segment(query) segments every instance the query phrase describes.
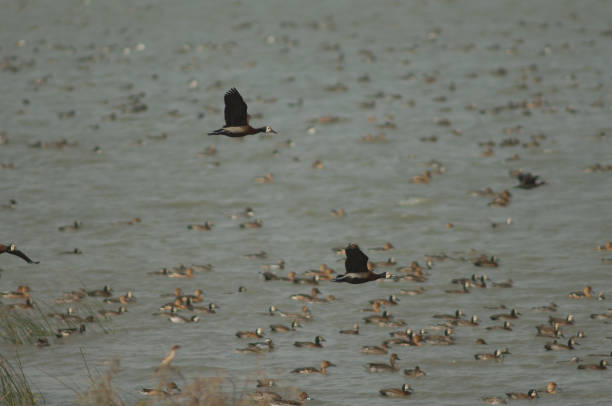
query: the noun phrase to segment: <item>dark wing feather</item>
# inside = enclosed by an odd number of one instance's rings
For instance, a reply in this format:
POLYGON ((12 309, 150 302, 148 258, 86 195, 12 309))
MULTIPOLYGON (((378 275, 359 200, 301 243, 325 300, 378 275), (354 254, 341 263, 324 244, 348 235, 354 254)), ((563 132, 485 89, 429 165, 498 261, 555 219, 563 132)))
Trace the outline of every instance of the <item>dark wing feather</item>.
POLYGON ((36 264, 40 262, 36 261, 34 261, 32 260, 20 250, 15 250, 11 251, 6 251, 10 254, 15 255, 21 258, 27 262, 36 264))
POLYGON ((247 115, 247 106, 242 97, 236 88, 232 88, 224 95, 225 105, 225 116, 226 126, 244 126, 248 124, 247 115))
POLYGON ((346 255, 345 266, 346 273, 365 273, 369 271, 367 265, 368 261, 368 257, 360 250, 358 246, 354 244, 350 244, 345 250, 346 255))

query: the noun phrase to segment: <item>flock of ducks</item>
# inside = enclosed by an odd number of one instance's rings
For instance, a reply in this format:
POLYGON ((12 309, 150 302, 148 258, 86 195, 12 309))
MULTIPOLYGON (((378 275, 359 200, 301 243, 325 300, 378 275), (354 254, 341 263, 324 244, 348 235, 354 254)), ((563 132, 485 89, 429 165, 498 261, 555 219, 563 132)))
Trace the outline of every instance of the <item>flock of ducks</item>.
MULTIPOLYGON (((389 355, 389 363, 371 362, 363 364, 367 373, 398 373, 400 356, 391 350, 396 347, 420 347, 424 345, 445 346, 456 345, 457 328, 467 327, 480 328, 480 321, 476 315, 469 317, 460 309, 448 314, 434 314, 431 320, 441 320, 438 324, 416 330, 406 326, 407 322, 395 318, 388 309, 398 305, 400 295, 420 296, 425 290, 421 285, 419 290, 402 290, 385 298, 376 298, 368 301, 368 306, 360 311, 373 313, 362 318, 365 324, 387 328, 400 327, 379 345, 362 346, 361 353, 369 355, 389 355)), ((305 277, 298 277, 293 271, 286 279, 274 273, 284 269, 284 261, 263 266, 268 270, 262 273, 264 281, 286 281, 293 285, 314 285, 309 293, 299 293, 289 296, 293 300, 308 303, 334 303, 335 296, 321 297, 320 284, 326 282, 357 284, 388 280, 404 280, 406 275, 418 276, 416 283, 425 283, 428 275, 416 261, 407 267, 396 267, 397 274, 373 272, 376 267, 355 243, 350 243, 345 248, 335 250, 345 255, 345 274, 334 276, 334 270, 323 263, 318 269, 304 272, 305 277)), ((165 317, 172 323, 198 323, 202 314, 214 315, 218 306, 214 303, 205 304, 204 290, 196 289, 191 295, 178 288, 164 296, 171 297, 170 301, 160 306, 160 312, 153 315, 165 317), (183 312, 191 312, 187 317, 183 312)), ((536 326, 536 337, 554 339, 543 344, 544 351, 574 352, 585 334, 579 329, 565 341, 558 341, 567 337, 561 327, 575 327, 575 317, 570 314, 565 317, 549 316, 547 322, 536 326)), ((109 285, 100 289, 65 292, 55 301, 59 304, 68 304, 82 301, 86 297, 100 297, 103 303, 122 305, 116 310, 100 310, 97 315, 100 319, 121 316, 136 299, 131 291, 116 297, 109 285)), ((235 350, 236 354, 263 354, 275 351, 275 345, 261 326, 253 330, 239 330, 234 334, 238 339, 257 340, 235 350)), ((314 319, 307 305, 298 313, 285 312, 271 305, 267 315, 288 318, 289 322, 268 325, 271 333, 290 333, 314 319)), ((86 324, 99 321, 94 315, 78 316, 70 306, 65 313, 48 313, 48 317, 58 319, 77 327, 57 328, 56 338, 86 333, 86 324)), ((463 287, 459 290, 447 289, 444 294, 469 294, 473 288, 512 288, 512 281, 490 282, 486 275, 473 274, 469 277, 457 278, 450 281, 463 287)), ((549 382, 544 389, 531 388, 526 392, 508 392, 506 398, 495 396, 485 396, 481 399, 487 404, 505 404, 507 400, 535 399, 544 394, 555 394, 558 389, 556 382, 549 382)), ((25 311, 34 309, 29 286, 19 286, 14 292, 0 292, 0 297, 25 301, 4 306, 7 311, 25 311)), ((504 323, 484 327, 486 331, 513 331, 513 322, 520 319, 521 313, 516 307, 504 312, 491 314, 488 319, 504 323)), ((270 390, 274 385, 250 394, 252 400, 262 399, 277 405, 301 405, 309 398, 304 392, 297 401, 287 400, 270 390)), ((191 278, 195 270, 208 272, 214 267, 210 264, 186 266, 182 264, 172 268, 165 268, 151 273, 172 278, 178 275, 191 278)), ((305 375, 328 375, 328 368, 339 366, 328 360, 322 360, 319 365, 294 368, 291 373, 305 375)), ((505 357, 512 354, 508 348, 498 348, 491 352, 474 353, 473 360, 503 362, 505 357)), ((591 286, 587 285, 582 290, 569 292, 567 298, 575 300, 605 300, 603 293, 595 294, 591 286)), ((412 386, 406 383, 397 388, 381 388, 379 394, 383 397, 409 397, 415 392, 412 386)), ((584 363, 580 357, 573 357, 568 361, 575 363, 578 370, 605 371, 609 362, 605 358, 595 363, 584 363)), ((500 267, 500 258, 482 254, 469 259, 475 267, 500 267)), ((170 382, 167 390, 143 389, 141 393, 150 396, 170 396, 181 392, 175 382, 170 382)), ((295 348, 323 349, 326 339, 318 334, 312 341, 294 341, 295 348)), ((16 248, 15 244, 0 245, 1 252, 12 254, 31 264, 38 264, 16 248)), ((419 378, 427 375, 418 365, 411 369, 404 369, 402 374, 406 379, 419 378)), ((175 344, 157 369, 167 367, 174 360, 179 346, 175 344)), ((432 269, 437 261, 450 259, 444 254, 426 257, 427 269, 432 269)), ((558 305, 553 303, 531 309, 535 312, 558 312, 558 305)), ((339 330, 337 334, 359 336, 360 323, 354 323, 351 329, 339 330)), ((592 313, 591 319, 607 320, 612 318, 612 310, 604 313, 592 313)), ((387 242, 383 247, 372 248, 373 251, 391 251, 394 245, 387 242)), ((265 252, 245 255, 250 258, 266 258, 265 252)), ((49 346, 48 339, 42 338, 35 343, 39 346, 49 346)), ((380 268, 396 261, 391 259, 377 263, 380 268)), ((486 341, 480 337, 475 344, 486 345, 486 341)), ((247 291, 243 286, 238 291, 247 291)), ((597 248, 605 249, 606 245, 597 248)))
MULTIPOLYGON (((405 282, 419 284, 412 290, 403 284, 390 296, 363 299, 363 309, 355 309, 352 328, 336 330, 343 340, 354 340, 366 330, 387 329, 380 337, 379 342, 361 346, 361 354, 385 357, 379 362, 363 362, 363 375, 382 373, 400 377, 377 393, 382 398, 401 398, 418 396, 418 380, 436 379, 436 368, 425 366, 427 373, 419 366, 404 369, 399 354, 406 348, 416 351, 423 347, 460 345, 465 329, 492 334, 509 334, 520 329, 535 329, 533 336, 542 353, 572 354, 580 352, 580 343, 587 338, 573 315, 543 317, 539 325, 526 325, 521 318, 525 312, 559 313, 559 307, 553 303, 535 308, 498 308, 482 320, 476 315, 466 315, 462 310, 432 315, 429 327, 412 326, 410 322, 396 317, 398 305, 406 297, 416 297, 429 293, 428 279, 437 262, 459 260, 470 263, 480 272, 503 266, 500 258, 487 254, 458 259, 445 254, 425 256, 424 266, 416 262, 403 267, 393 258, 373 263, 357 244, 350 243, 335 250, 345 256, 345 273, 339 274, 326 265, 299 274, 295 271, 285 272, 285 261, 264 266, 261 273, 264 283, 286 283, 292 287, 303 287, 311 291, 291 294, 290 299, 306 304, 298 312, 284 311, 272 305, 265 314, 276 319, 270 324, 249 330, 242 329, 235 332, 236 353, 246 356, 269 356, 278 349, 268 332, 278 341, 285 339, 298 351, 321 351, 328 343, 322 335, 313 335, 306 341, 293 339, 294 332, 317 317, 307 306, 314 303, 332 307, 337 301, 336 295, 326 293, 334 283, 352 285, 345 287, 360 296, 361 284, 405 282)), ((48 313, 50 317, 75 326, 57 329, 56 338, 86 333, 88 323, 123 316, 137 299, 131 291, 115 297, 110 285, 99 289, 64 292, 55 303, 70 306, 65 312, 48 313), (78 315, 71 305, 92 297, 115 308, 99 310, 94 314, 78 315)), ((220 306, 207 300, 202 288, 188 294, 177 288, 164 299, 155 315, 175 324, 199 323, 203 318, 221 313, 220 306)), ((225 125, 207 134, 237 138, 255 134, 277 134, 270 126, 252 127, 246 103, 235 87, 225 93, 225 125)), ((490 280, 486 274, 474 274, 449 280, 449 287, 438 292, 450 301, 458 297, 468 297, 486 289, 513 289, 514 280, 490 280)), ((534 387, 499 389, 500 394, 478 394, 482 402, 489 404, 505 404, 509 401, 528 401, 547 396, 553 396, 565 388, 555 382, 534 382, 534 387)), ((305 392, 299 392, 294 400, 285 399, 275 392, 276 382, 269 380, 250 393, 251 400, 275 406, 301 406, 311 397, 305 392)), ((287 373, 320 377, 345 372, 342 361, 322 359, 319 364, 287 368, 287 373)), ((582 355, 566 359, 578 373, 606 373, 610 355, 582 355)), ((30 288, 24 285, 13 291, 0 292, 0 298, 19 301, 2 306, 9 312, 32 311, 35 307, 30 288)), ((523 192, 485 188, 471 192, 473 196, 486 198, 490 207, 509 207, 523 192)), ((193 280, 200 272, 211 271, 211 265, 180 265, 152 272, 156 277, 193 280)), ((489 348, 476 353, 470 352, 465 358, 474 363, 497 365, 513 355, 509 348, 489 348)), ((546 101, 539 97, 533 99, 479 110, 481 114, 497 114, 505 109, 526 113, 545 107, 546 101)), ((536 174, 521 170, 509 174, 517 183, 515 188, 528 191, 548 185, 536 174)), ((432 161, 423 172, 408 178, 409 182, 426 186, 447 172, 441 163, 432 161)), ((241 220, 240 229, 257 229, 263 226, 263 220, 254 218, 254 209, 248 208, 233 217, 241 220)), ((582 301, 605 300, 603 292, 596 293, 588 284, 583 289, 567 293, 567 298, 582 301)), ((176 383, 170 381, 164 389, 141 389, 144 395, 166 398, 182 392, 176 383)), ((138 113, 147 110, 143 94, 135 94, 120 109, 125 112, 138 113)), ((30 264, 38 264, 12 244, 0 245, 0 252, 18 257, 30 264)), ((157 371, 170 368, 181 346, 174 345, 158 366, 157 371)), ((211 221, 186 225, 188 230, 210 232, 216 227, 211 221)), ((363 109, 373 108, 379 99, 399 99, 395 94, 383 94, 361 104, 363 109)), ((62 140, 55 143, 31 144, 38 148, 68 148, 76 145, 62 140)), ((387 142, 389 138, 383 133, 361 137, 363 143, 387 142)), ((316 119, 313 123, 324 125, 341 122, 344 118, 327 115, 316 119)), ((590 173, 612 171, 611 165, 597 163, 583 170, 590 173)), ((612 310, 589 314, 591 319, 606 322, 612 318, 612 310)), ((276 178, 270 173, 252 178, 253 183, 273 184, 276 178)), ((58 228, 60 232, 79 231, 84 225, 78 221, 58 228)), ((493 157, 495 144, 482 143, 481 157, 493 157)), ((500 142, 499 147, 520 145, 518 138, 509 137, 500 142)), ((544 139, 535 135, 523 148, 536 148, 544 139)), ((326 87, 328 92, 345 92, 347 87, 340 83, 326 87)), ((392 243, 368 250, 389 253, 395 248, 392 243)), ((612 251, 612 240, 596 247, 597 252, 612 251)), ((339 218, 348 217, 343 208, 334 208, 330 215, 339 218)), ((512 218, 490 225, 495 228, 512 226, 512 218)), ((337 52, 340 63, 344 55, 339 48, 329 44, 326 51, 337 52)), ((58 113, 59 119, 68 120, 76 113, 70 111, 58 113)), ((396 128, 390 119, 377 127, 384 130, 396 128)), ((364 49, 359 56, 372 61, 376 55, 364 49)), ((246 258, 266 259, 266 253, 246 254, 246 258)), ((450 119, 437 119, 437 126, 451 126, 450 119)), ((433 75, 425 75, 422 82, 433 83, 438 79, 433 75)), ((438 136, 422 137, 421 142, 438 142, 438 136)), ((4 61, 1 69, 18 69, 9 61, 4 61)), ((316 169, 326 168, 320 159, 311 164, 316 169)), ((207 148, 203 156, 216 155, 216 148, 207 148)), ((13 209, 18 203, 11 199, 3 208, 13 209)), ((2 163, 2 169, 15 170, 13 163, 2 163)), ((51 345, 47 339, 38 339, 37 346, 51 345)), ((504 76, 508 73, 500 67, 493 76, 504 76)), ((485 339, 481 337, 474 341, 478 345, 488 345, 485 339)), ((125 223, 131 226, 140 223, 140 219, 136 218, 125 223)), ((529 68, 525 68, 524 76, 537 75, 529 68)), ((363 83, 370 81, 367 75, 357 79, 363 83)), ((508 136, 522 130, 508 128, 508 136)), ((106 120, 113 121, 118 118, 114 112, 106 120)), ((76 249, 69 254, 81 254, 80 250, 76 249)), ((432 40, 440 33, 431 32, 432 40)), ((515 153, 509 160, 520 159, 515 153)), ((466 110, 478 108, 467 105, 466 110)), ((301 98, 295 105, 302 105, 301 98)))

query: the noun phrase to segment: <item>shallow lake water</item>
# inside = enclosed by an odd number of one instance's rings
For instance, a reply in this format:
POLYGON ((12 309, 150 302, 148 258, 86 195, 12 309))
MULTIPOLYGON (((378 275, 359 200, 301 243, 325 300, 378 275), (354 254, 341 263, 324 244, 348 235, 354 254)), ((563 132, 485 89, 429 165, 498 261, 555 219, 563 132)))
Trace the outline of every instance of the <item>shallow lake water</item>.
MULTIPOLYGON (((14 361, 17 353, 33 388, 50 405, 73 404, 89 384, 88 371, 103 373, 106 360, 120 359, 121 369, 113 383, 126 404, 137 402, 140 388, 153 385, 152 372, 172 345, 181 345, 175 361, 186 379, 219 375, 248 392, 255 389, 253 378, 265 372, 283 387, 296 387, 311 394, 311 405, 398 404, 406 400, 383 399, 377 391, 410 383, 415 391, 408 401, 416 405, 483 405, 481 398, 538 389, 555 380, 561 389, 556 395, 542 395, 537 404, 608 405, 612 400, 609 371, 578 371, 571 357, 595 364, 612 350, 610 323, 589 316, 610 309, 612 253, 595 249, 612 239, 612 171, 586 172, 593 164, 612 165, 611 1, 336 1, 332 2, 264 1, 201 2, 56 0, 0 2, 0 189, 1 243, 12 242, 41 264, 30 265, 9 254, 0 256, 0 291, 10 291, 29 284, 34 302, 45 311, 65 312, 69 305, 55 304, 64 291, 110 287, 117 296, 131 290, 136 298, 122 315, 90 326, 84 335, 50 340, 49 347, 0 343, 1 354, 14 361), (377 270, 402 275, 395 269, 443 252, 454 259, 432 262, 424 283, 401 280, 352 285, 320 281, 322 296, 335 295, 335 302, 308 304, 314 319, 294 332, 273 335, 267 326, 289 319, 262 315, 271 306, 297 313, 303 304, 289 298, 312 287, 262 279, 263 266, 285 260, 279 276, 316 269, 323 263, 343 273, 343 257, 332 250, 357 242, 374 263, 394 257, 396 266, 377 270), (369 374, 363 367, 368 362, 387 362, 388 356, 361 355, 363 345, 379 345, 393 329, 363 324, 368 301, 397 294, 401 302, 386 309, 415 331, 441 323, 432 315, 462 309, 467 316, 478 315, 480 326, 455 328, 455 346, 393 347, 402 369, 419 365, 428 375, 415 379, 396 374, 369 374), (252 135, 240 140, 205 135, 223 125, 223 93, 236 86, 247 101, 254 126, 270 125, 279 135, 252 135), (219 306, 215 315, 201 315, 200 322, 180 325, 153 315, 175 289, 204 289, 205 305, 212 302, 219 306), (573 313, 577 323, 564 328, 565 337, 585 331, 575 351, 546 351, 544 345, 553 339, 536 337, 536 325, 573 313), (235 354, 234 349, 247 345, 234 332, 262 327, 275 344, 274 352, 258 355, 235 354), (472 288, 469 294, 451 294, 452 280, 476 273, 496 282, 512 279, 513 288, 472 288), (150 273, 181 264, 213 264, 212 271, 197 270, 192 279, 174 279, 150 273), (510 311, 515 306, 521 313, 511 332, 486 330, 492 314, 510 311), (548 184, 531 190, 519 189, 509 171, 521 169, 539 175, 548 184), (507 207, 490 207, 491 198, 470 194, 486 187, 513 194, 507 207), (295 367, 316 366, 324 358, 336 364, 325 377, 290 374, 295 367), (426 184, 411 184, 411 177, 423 174, 432 159, 445 167, 426 184), (503 362, 475 361, 474 354, 509 347, 503 362), (608 299, 572 300, 567 295, 587 285, 608 299), (292 342, 311 340, 318 334, 327 339, 322 349, 296 349, 292 342), (499 257, 498 268, 476 268, 471 261, 482 254, 499 257), (252 219, 230 219, 248 206, 255 211, 252 219), (557 312, 541 314, 532 307, 557 303, 557 312), (262 228, 241 229, 239 223, 260 218, 262 228), (188 230, 188 224, 214 223, 211 231, 188 230), (338 334, 356 323, 362 328, 356 337, 338 334), (399 295, 401 290, 423 286, 423 295, 399 295), (79 230, 59 232, 59 228, 81 220, 79 230), (256 183, 253 178, 273 173, 270 184, 256 183), (245 254, 266 251, 266 259, 246 259, 245 254), (392 252, 370 250, 391 241, 392 252), (331 216, 332 209, 345 209, 344 217, 331 216), (82 255, 64 254, 78 247, 82 255), (214 145, 215 155, 203 153, 214 145)), ((90 296, 73 308, 80 314, 119 307, 90 296)))

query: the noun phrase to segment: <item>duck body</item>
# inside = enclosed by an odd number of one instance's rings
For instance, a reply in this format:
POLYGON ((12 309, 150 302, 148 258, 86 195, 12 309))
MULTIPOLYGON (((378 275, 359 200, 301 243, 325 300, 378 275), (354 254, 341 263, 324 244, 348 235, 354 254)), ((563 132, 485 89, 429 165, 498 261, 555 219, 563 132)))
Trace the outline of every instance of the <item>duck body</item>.
POLYGON ((419 366, 417 366, 413 369, 405 369, 403 374, 404 374, 405 377, 421 377, 426 375, 426 373, 425 372, 421 370, 419 366))
POLYGON ((532 389, 525 393, 520 392, 516 393, 506 393, 507 397, 514 400, 530 399, 534 399, 539 396, 538 395, 536 389, 532 389))
POLYGON ((552 325, 558 324, 556 325, 562 326, 573 325, 574 323, 574 316, 571 314, 564 319, 562 318, 557 318, 550 316, 549 317, 549 323, 552 325))
POLYGON ((387 354, 388 352, 387 348, 383 346, 363 346, 361 350, 362 353, 367 354, 379 355, 382 354, 387 354))
POLYGON ((548 351, 555 350, 553 351, 562 350, 574 350, 575 348, 574 346, 576 342, 574 338, 570 338, 567 345, 558 343, 556 340, 554 342, 545 344, 545 349, 548 351))
POLYGON ((496 349, 494 353, 483 353, 475 354, 474 357, 477 360, 502 360, 503 358, 503 354, 501 350, 500 349, 496 349))
POLYGON ((304 392, 301 392, 298 396, 299 401, 298 399, 297 401, 282 399, 273 400, 268 404, 271 406, 303 406, 305 400, 306 400, 310 399, 309 395, 304 392))
POLYGON ((368 372, 397 372, 400 368, 396 365, 395 361, 400 359, 396 353, 391 354, 389 364, 379 363, 366 363, 365 367, 368 372))
POLYGON ((599 364, 582 364, 578 365, 577 369, 584 370, 606 370, 607 368, 607 364, 608 364, 606 360, 601 360, 599 364))
POLYGON ((512 309, 510 313, 508 314, 497 314, 490 316, 491 320, 513 320, 518 318, 520 314, 517 309, 512 309))
POLYGON ((490 397, 483 397, 482 399, 485 403, 494 405, 507 404, 506 400, 500 397, 492 396, 488 396, 490 397))
POLYGON ((193 323, 197 323, 199 320, 199 316, 195 315, 191 317, 187 317, 174 314, 174 315, 169 316, 169 320, 174 323, 176 324, 193 323))
POLYGON ((262 133, 277 133, 268 126, 257 128, 252 127, 249 123, 249 117, 247 114, 247 106, 239 92, 235 88, 231 88, 224 96, 225 106, 225 110, 224 112, 226 125, 219 129, 208 133, 208 135, 224 135, 230 137, 242 137, 253 134, 262 133))
POLYGON ((305 374, 317 374, 326 375, 326 370, 328 367, 335 366, 335 364, 325 360, 323 360, 320 365, 320 369, 314 368, 316 367, 311 367, 297 368, 292 371, 292 373, 305 374))
POLYGON ((323 348, 322 342, 326 340, 324 338, 320 336, 316 336, 314 342, 310 342, 298 341, 294 342, 294 346, 300 348, 323 348))
POLYGON ((412 389, 408 384, 404 384, 401 389, 393 388, 381 389, 379 392, 382 396, 387 397, 403 397, 410 396, 412 393, 412 389))
POLYGON ((281 324, 278 324, 270 325, 270 329, 272 332, 279 333, 293 331, 298 327, 300 327, 300 325, 297 321, 293 321, 290 326, 286 326, 281 324))
POLYGON ((258 328, 254 331, 240 331, 236 332, 235 336, 242 339, 247 338, 262 338, 263 336, 263 329, 259 328, 258 328))
POLYGON ((292 295, 290 298, 294 300, 302 301, 307 302, 314 302, 318 301, 318 297, 317 296, 320 292, 318 288, 312 288, 311 293, 310 295, 306 294, 300 294, 292 295))
POLYGON ((340 334, 359 335, 359 325, 356 323, 355 322, 352 329, 342 330, 339 331, 340 334))

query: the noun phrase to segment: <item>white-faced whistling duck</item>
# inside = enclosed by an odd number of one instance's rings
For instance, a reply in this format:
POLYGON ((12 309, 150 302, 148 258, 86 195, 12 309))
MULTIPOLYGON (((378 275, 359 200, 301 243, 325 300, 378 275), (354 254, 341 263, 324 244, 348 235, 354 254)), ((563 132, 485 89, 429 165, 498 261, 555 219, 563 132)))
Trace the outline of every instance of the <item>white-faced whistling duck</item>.
POLYGON ((412 394, 412 388, 407 384, 403 384, 401 388, 401 389, 394 388, 382 389, 379 391, 382 396, 389 397, 404 397, 408 396, 412 394))
POLYGON ((537 397, 538 397, 537 391, 535 389, 531 389, 526 393, 519 392, 517 393, 507 393, 505 394, 509 397, 508 398, 516 400, 523 399, 533 399, 537 397))
POLYGON ((499 314, 491 315, 490 318, 492 320, 511 320, 516 319, 518 318, 520 314, 516 308, 513 308, 509 314, 499 314))
POLYGON ((289 327, 281 324, 276 324, 270 325, 270 330, 275 333, 284 332, 294 331, 297 327, 301 327, 301 326, 297 320, 294 320, 289 327))
POLYGON ((544 181, 539 179, 539 176, 526 172, 517 174, 517 178, 520 183, 516 186, 519 188, 526 189, 530 189, 538 187, 547 183, 544 181))
POLYGON ((247 113, 247 106, 239 92, 235 88, 231 88, 224 96, 225 106, 225 126, 207 134, 210 135, 225 135, 231 137, 241 137, 252 134, 261 133, 277 133, 269 126, 257 128, 251 127, 249 123, 250 117, 247 113))
POLYGON ((350 243, 345 249, 346 258, 345 263, 345 267, 346 273, 333 279, 334 282, 345 282, 353 284, 358 284, 376 280, 382 278, 391 278, 391 274, 388 272, 377 274, 373 272, 368 265, 368 258, 359 248, 357 244, 350 243))
POLYGON ((494 353, 483 353, 475 354, 474 357, 477 360, 494 360, 492 359, 498 360, 502 360, 503 358, 503 354, 502 350, 498 349, 496 349, 494 353))
POLYGON ((21 251, 16 249, 16 245, 15 244, 11 244, 7 245, 0 244, 0 254, 5 253, 5 252, 19 257, 29 263, 37 264, 40 262, 38 261, 34 261, 32 260, 26 255, 21 251))
POLYGON ((262 338, 263 336, 263 330, 262 328, 258 328, 254 331, 240 331, 236 332, 236 336, 241 339, 248 338, 262 338))
POLYGON ((314 342, 310 342, 298 341, 294 342, 294 346, 301 348, 321 348, 323 347, 322 342, 327 341, 322 337, 320 336, 316 336, 314 342))
POLYGON ((549 317, 549 323, 554 326, 556 323, 560 326, 573 325, 574 323, 574 317, 571 313, 565 318, 558 318, 550 316, 549 317))
POLYGON ((566 345, 558 343, 556 339, 553 343, 548 343, 544 346, 547 351, 556 350, 574 350, 576 342, 575 337, 574 339, 573 337, 568 340, 568 344, 566 345))
POLYGON ((606 370, 607 368, 607 364, 608 364, 606 360, 602 360, 597 364, 582 364, 578 365, 577 369, 586 370, 606 370))

